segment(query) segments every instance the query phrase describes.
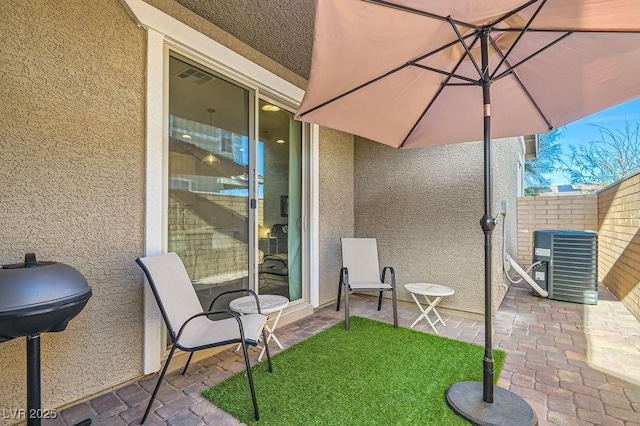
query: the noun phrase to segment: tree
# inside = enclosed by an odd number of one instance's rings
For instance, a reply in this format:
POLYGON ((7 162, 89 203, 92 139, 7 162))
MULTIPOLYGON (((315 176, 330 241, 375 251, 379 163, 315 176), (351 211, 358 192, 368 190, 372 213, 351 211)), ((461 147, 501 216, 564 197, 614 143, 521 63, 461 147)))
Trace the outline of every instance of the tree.
POLYGON ((557 171, 558 165, 561 164, 562 148, 558 140, 561 138, 564 132, 564 128, 557 128, 550 132, 539 136, 538 157, 535 159, 525 161, 525 195, 537 195, 541 192, 542 188, 549 186, 550 180, 545 176, 557 171))
POLYGON ((623 130, 611 130, 604 127, 595 125, 599 130, 601 140, 591 141, 587 146, 571 147, 570 164, 564 164, 561 170, 570 180, 571 184, 608 184, 629 176, 640 169, 640 121, 633 123, 626 122, 623 130))

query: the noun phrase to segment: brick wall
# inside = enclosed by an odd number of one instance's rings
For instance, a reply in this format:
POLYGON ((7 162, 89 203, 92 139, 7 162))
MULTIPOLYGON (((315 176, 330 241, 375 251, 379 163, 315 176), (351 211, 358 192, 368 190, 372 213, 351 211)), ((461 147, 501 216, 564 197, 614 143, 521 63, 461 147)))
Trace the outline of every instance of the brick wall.
MULTIPOLYGON (((179 254, 192 280, 196 281, 203 280, 210 284, 215 284, 246 276, 248 272, 248 262, 247 243, 234 238, 234 233, 228 230, 217 229, 209 224, 192 210, 177 199, 170 196, 168 216, 169 228, 168 250, 179 254)), ((247 215, 247 197, 240 197, 209 194, 201 194, 205 198, 211 200, 214 204, 234 211, 243 217, 247 215)), ((262 226, 263 199, 259 199, 259 226, 262 226)), ((213 215, 216 207, 212 207, 213 215)))
POLYGON ((579 194, 577 195, 523 197, 518 199, 518 251, 517 260, 520 265, 526 267, 532 263, 532 231, 546 229, 589 230, 598 231, 598 194, 579 194))
POLYGON ((640 173, 605 189, 598 194, 599 263, 599 280, 616 295, 636 318, 640 319, 640 173))

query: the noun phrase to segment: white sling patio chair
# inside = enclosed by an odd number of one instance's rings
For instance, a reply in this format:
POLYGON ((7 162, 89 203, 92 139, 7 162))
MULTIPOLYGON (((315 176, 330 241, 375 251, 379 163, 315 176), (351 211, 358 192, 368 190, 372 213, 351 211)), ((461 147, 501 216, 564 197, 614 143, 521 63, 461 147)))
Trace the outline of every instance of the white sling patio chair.
POLYGON ((380 271, 376 238, 341 238, 342 260, 338 290, 337 312, 340 308, 342 287, 345 287, 345 329, 349 330, 349 293, 353 291, 358 292, 379 292, 378 301, 378 310, 381 310, 383 291, 392 291, 392 298, 394 322, 394 328, 398 327, 396 294, 395 273, 393 267, 385 267, 380 271), (386 271, 390 273, 390 284, 385 283, 386 271))
MULTIPOLYGON (((176 348, 191 353, 182 373, 184 375, 195 351, 236 343, 242 344, 247 375, 253 403, 255 418, 260 419, 247 349, 247 343, 256 347, 260 334, 266 342, 264 327, 268 316, 261 315, 258 297, 252 290, 244 289, 222 293, 245 292, 251 293, 255 298, 259 313, 240 316, 233 311, 211 311, 213 302, 206 313, 202 308, 183 263, 176 253, 139 258, 135 260, 144 271, 159 307, 173 344, 140 424, 145 422, 176 348), (225 314, 230 317, 212 321, 208 316, 215 314, 225 314)), ((269 371, 273 371, 268 346, 266 349, 269 371)))

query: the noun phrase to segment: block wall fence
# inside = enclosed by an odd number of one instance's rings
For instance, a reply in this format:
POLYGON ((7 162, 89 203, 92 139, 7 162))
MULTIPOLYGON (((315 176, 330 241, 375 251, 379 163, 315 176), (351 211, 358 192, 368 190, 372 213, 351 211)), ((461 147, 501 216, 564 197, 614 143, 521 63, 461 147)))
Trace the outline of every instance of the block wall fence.
POLYGON ((599 263, 599 280, 606 286, 618 297, 634 316, 640 320, 640 173, 608 187, 598 193, 599 263))
POLYGON ((529 266, 533 261, 533 231, 544 229, 588 230, 597 231, 598 225, 598 198, 597 194, 580 194, 576 195, 522 197, 518 199, 518 263, 523 266, 529 266))
POLYGON ((518 227, 518 246, 517 259, 519 264, 527 268, 532 262, 532 241, 533 231, 544 229, 591 230, 599 233, 599 281, 610 289, 617 298, 621 300, 633 315, 640 320, 640 172, 622 181, 616 183, 594 194, 524 197, 519 198, 517 205, 518 227))

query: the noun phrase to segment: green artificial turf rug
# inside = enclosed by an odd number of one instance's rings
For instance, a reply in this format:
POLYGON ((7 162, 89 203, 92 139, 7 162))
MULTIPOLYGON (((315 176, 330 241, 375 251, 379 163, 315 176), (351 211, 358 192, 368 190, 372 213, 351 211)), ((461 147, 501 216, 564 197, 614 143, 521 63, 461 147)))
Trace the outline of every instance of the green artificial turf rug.
MULTIPOLYGON (((340 425, 386 426, 391 425, 463 425, 468 423, 451 411, 446 402, 445 391, 452 384, 462 381, 482 381, 483 347, 405 328, 394 329, 390 324, 352 316, 349 330, 344 330, 344 323, 340 323, 285 350, 273 357, 273 373, 268 373, 265 359, 252 369, 261 421, 255 422, 249 387, 245 372, 239 373, 204 391, 203 396, 244 423, 281 426, 340 425)), ((506 355, 503 351, 495 350, 495 380, 499 377, 506 355)))

